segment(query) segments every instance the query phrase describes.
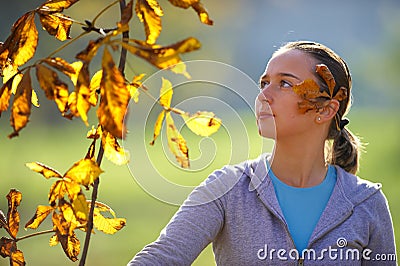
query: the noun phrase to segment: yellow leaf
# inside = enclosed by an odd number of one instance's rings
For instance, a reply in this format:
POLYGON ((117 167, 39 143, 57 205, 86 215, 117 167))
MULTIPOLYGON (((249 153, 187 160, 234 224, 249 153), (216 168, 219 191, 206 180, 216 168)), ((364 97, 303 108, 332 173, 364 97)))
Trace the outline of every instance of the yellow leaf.
POLYGON ((156 121, 154 128, 153 140, 150 143, 150 145, 154 145, 155 141, 159 135, 161 131, 162 127, 162 123, 164 119, 165 115, 165 110, 161 111, 156 121))
POLYGON ((77 109, 78 114, 74 114, 75 116, 79 114, 83 122, 88 126, 88 122, 87 114, 90 108, 90 100, 91 94, 89 86, 90 86, 88 64, 84 64, 79 72, 77 83, 75 87, 76 96, 76 111, 77 109))
POLYGON ((55 205, 57 200, 63 199, 66 194, 70 200, 73 201, 81 191, 81 187, 77 183, 62 179, 57 181, 51 186, 49 194, 49 203, 52 207, 53 206, 55 205))
POLYGON ((80 251, 80 243, 78 238, 77 238, 75 233, 73 231, 71 234, 63 235, 58 232, 56 232, 58 240, 62 247, 64 252, 70 260, 74 262, 78 260, 78 256, 80 251))
POLYGON ((129 102, 130 96, 129 90, 128 90, 123 76, 116 66, 108 49, 104 49, 102 64, 103 73, 100 87, 101 99, 99 107, 97 110, 97 114, 100 124, 103 126, 104 130, 109 132, 114 136, 121 139, 126 130, 124 123, 124 117, 126 113, 129 102))
POLYGON ((53 177, 61 178, 62 176, 59 172, 54 169, 39 162, 33 162, 29 163, 24 164, 31 170, 41 174, 47 179, 53 177))
POLYGON ((149 44, 155 44, 156 40, 160 34, 162 28, 161 23, 161 19, 160 17, 164 14, 161 8, 156 0, 137 0, 136 4, 135 11, 140 21, 143 22, 145 27, 146 41, 149 44))
POLYGON ((140 94, 137 86, 130 84, 128 84, 127 87, 128 90, 131 98, 133 99, 135 103, 138 103, 139 99, 139 94, 140 94))
POLYGON ((128 164, 130 157, 129 151, 127 151, 119 145, 116 138, 111 134, 107 132, 104 133, 102 139, 102 143, 104 150, 104 156, 109 160, 115 164, 118 165, 128 164))
POLYGON ((173 90, 172 85, 170 81, 164 78, 162 78, 162 85, 160 91, 160 97, 159 101, 162 106, 168 108, 170 107, 173 93, 173 90))
POLYGON ((64 175, 64 179, 66 179, 67 178, 75 183, 85 186, 86 188, 94 182, 99 176, 103 171, 99 167, 96 162, 91 159, 81 159, 81 160, 75 163, 64 175))
POLYGON ((80 0, 54 0, 50 1, 47 1, 39 7, 42 11, 55 12, 60 12, 68 8, 74 4, 75 3, 79 1, 80 0))
POLYGON ((187 79, 191 79, 191 77, 189 73, 187 72, 186 65, 186 64, 182 62, 180 63, 179 63, 175 65, 170 67, 170 70, 175 73, 177 74, 181 74, 187 78, 187 79))
POLYGON ((79 193, 75 200, 72 203, 72 208, 74 212, 77 219, 81 222, 86 222, 88 217, 89 210, 85 195, 83 193, 79 193))
POLYGON ((30 11, 19 18, 17 22, 13 26, 11 30, 11 35, 8 37, 3 46, 3 51, 0 56, 0 66, 1 66, 7 61, 11 62, 16 67, 20 66, 24 64, 30 59, 32 58, 36 50, 37 45, 38 41, 38 34, 36 26, 34 20, 35 16, 34 12, 30 11), (2 59, 6 59, 4 63, 1 60, 2 59))
POLYGON ((56 233, 55 235, 54 235, 50 238, 49 243, 50 246, 54 246, 58 244, 59 242, 57 235, 56 233))
POLYGON ((25 127, 28 122, 31 111, 31 102, 32 94, 31 79, 29 70, 27 70, 18 86, 13 102, 11 112, 11 125, 14 129, 14 132, 9 135, 9 139, 10 138, 17 136, 20 130, 25 127))
POLYGON ((186 113, 181 115, 189 129, 193 132, 198 135, 207 137, 218 131, 221 125, 221 121, 219 118, 215 117, 215 114, 211 112, 207 112, 203 111, 204 112, 198 112, 193 115, 190 116, 186 113))
POLYGON ((176 159, 180 165, 184 168, 188 168, 190 164, 189 162, 188 149, 185 139, 184 139, 175 126, 174 123, 173 119, 169 111, 168 113, 167 111, 166 116, 167 135, 169 150, 175 155, 176 159))
POLYGON ((10 235, 14 238, 16 238, 19 228, 20 216, 18 211, 17 208, 19 206, 22 199, 22 193, 14 189, 11 189, 7 195, 6 197, 8 201, 8 214, 7 212, 8 227, 10 235))
MULTIPOLYGON (((2 71, 3 77, 3 83, 5 83, 10 79, 14 77, 18 72, 18 68, 17 66, 12 64, 11 62, 7 62, 4 67, 2 71)), ((0 69, 1 71, 1 66, 0 69)))
POLYGON ((11 263, 12 266, 22 266, 26 264, 24 259, 23 252, 20 250, 15 250, 11 255, 10 257, 11 263))
POLYGON ((174 44, 168 46, 162 47, 152 47, 148 45, 144 45, 141 43, 133 40, 135 44, 120 42, 121 45, 125 48, 131 53, 137 56, 142 58, 157 67, 161 69, 173 67, 177 64, 182 62, 180 58, 180 54, 190 52, 199 49, 201 45, 199 41, 192 37, 186 39, 174 44))
MULTIPOLYGON (((63 218, 61 218, 61 223, 64 223, 63 228, 64 232, 67 232, 67 234, 72 234, 75 229, 79 226, 82 225, 81 221, 86 222, 86 219, 82 219, 78 219, 76 210, 74 210, 72 205, 64 200, 65 199, 61 199, 59 203, 58 210, 60 211, 63 218)), ((87 213, 85 214, 79 211, 79 215, 83 218, 84 214, 87 218, 87 213)), ((83 193, 80 193, 77 198, 82 197, 83 193)), ((80 211, 84 211, 86 210, 82 210, 80 211)))
POLYGON ((69 93, 67 84, 60 80, 56 72, 45 66, 41 64, 36 64, 36 75, 38 80, 41 87, 44 91, 47 98, 51 100, 54 100, 57 106, 61 113, 64 113, 66 110, 68 101, 69 93))
POLYGON ((92 139, 99 139, 102 135, 101 125, 100 127, 99 125, 96 129, 93 125, 92 128, 92 129, 88 131, 87 136, 87 138, 92 139))
POLYGON ((90 82, 89 88, 90 92, 90 96, 89 101, 92 106, 96 106, 97 104, 98 98, 98 94, 97 92, 100 87, 101 80, 103 72, 102 70, 98 70, 93 76, 90 82))
POLYGON ((55 208, 51 206, 47 206, 39 205, 33 217, 26 223, 25 228, 36 229, 47 217, 54 209, 55 208))
POLYGON ((116 218, 114 213, 111 208, 104 204, 100 204, 96 202, 94 210, 94 214, 93 221, 95 228, 107 234, 113 234, 120 230, 124 227, 126 223, 126 219, 122 218, 116 218), (107 218, 103 216, 103 212, 111 214, 113 218, 107 218))
POLYGON ((37 94, 34 89, 32 89, 32 93, 31 100, 32 105, 36 106, 34 107, 38 107, 40 106, 37 94))
POLYGON ((70 64, 70 65, 74 70, 74 72, 68 72, 68 74, 71 80, 74 85, 75 86, 76 86, 79 74, 81 69, 83 65, 83 62, 81 61, 77 61, 70 64))

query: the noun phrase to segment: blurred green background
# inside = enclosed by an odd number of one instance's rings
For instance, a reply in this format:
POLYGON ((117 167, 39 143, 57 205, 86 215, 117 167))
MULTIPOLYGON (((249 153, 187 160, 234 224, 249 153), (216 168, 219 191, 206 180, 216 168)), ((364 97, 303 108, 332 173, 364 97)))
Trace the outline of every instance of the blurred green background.
MULTIPOLYGON (((400 81, 400 1, 377 1, 347 0, 331 1, 301 0, 203 1, 216 25, 211 27, 201 24, 193 10, 183 10, 172 7, 166 0, 159 0, 165 12, 163 19, 163 31, 158 41, 161 44, 169 44, 189 36, 197 37, 202 43, 202 49, 184 56, 184 60, 206 59, 222 62, 238 68, 256 81, 262 72, 271 53, 284 42, 301 39, 315 40, 331 47, 347 61, 352 72, 354 101, 349 117, 351 121, 349 128, 360 136, 366 145, 366 152, 362 154, 359 176, 372 181, 382 183, 391 209, 396 235, 400 233, 399 165, 400 149, 398 138, 400 130, 398 85, 400 81)), ((41 108, 33 108, 29 124, 21 132, 20 137, 10 140, 6 136, 13 131, 9 125, 9 112, 3 113, 0 119, 0 209, 6 212, 7 204, 5 196, 11 188, 16 188, 24 194, 20 209, 22 226, 32 217, 37 205, 47 203, 47 195, 53 180, 48 180, 24 167, 25 162, 38 161, 53 167, 63 173, 75 162, 84 156, 90 143, 85 137, 88 128, 78 119, 71 121, 61 118, 54 104, 45 99, 38 86, 33 84, 39 95, 41 108)), ((178 207, 160 201, 145 192, 135 180, 127 166, 116 166, 104 159, 101 167, 105 172, 101 176, 99 200, 111 206, 119 217, 126 217, 127 223, 126 228, 112 236, 97 232, 92 239, 87 265, 125 265, 133 255, 148 243, 154 240, 178 207)), ((227 163, 239 163, 243 156, 232 155, 233 151, 254 159, 261 151, 270 151, 272 143, 258 138, 254 120, 249 108, 237 101, 238 117, 216 107, 204 105, 203 109, 215 111, 227 126, 205 141, 184 130, 192 157, 205 162, 201 171, 176 171, 172 182, 193 186, 197 185, 212 171, 227 163), (249 140, 248 145, 227 140, 231 133, 243 131, 242 120, 249 140)), ((60 246, 49 247, 48 242, 50 235, 43 235, 31 240, 21 241, 18 246, 24 253, 28 265, 73 265, 64 255, 60 246)), ((4 41, 9 34, 11 25, 25 12, 38 6, 42 1, 25 1, 15 0, 3 5, 0 11, 0 41, 4 41)), ((111 2, 82 0, 65 13, 78 20, 92 19, 102 7, 111 2)), ((169 155, 164 155, 160 139, 154 147, 146 147, 160 171, 170 168, 169 155)), ((140 60, 129 56, 126 76, 146 72, 149 76, 157 70, 140 60)), ((45 57, 60 44, 41 30, 37 58, 45 57)), ((99 20, 100 26, 113 27, 120 16, 117 6, 108 12, 99 20)), ((59 54, 71 62, 75 54, 86 46, 87 39, 78 42, 59 54)), ((139 167, 146 154, 137 154, 134 147, 128 147, 137 166, 134 172, 137 176, 146 177, 147 171, 139 167)), ((195 265, 214 265, 211 248, 209 246, 196 261, 195 265)), ((135 38, 143 38, 143 28, 134 18, 130 35, 135 38)), ((233 96, 223 89, 216 87, 214 96, 224 101, 233 96)), ((149 143, 155 119, 151 118, 146 127, 146 139, 137 141, 149 143)), ((133 113, 146 109, 141 103, 148 104, 141 94, 141 100, 133 109, 133 113)), ((79 26, 73 26, 71 37, 77 36, 80 31, 79 26)), ((95 113, 91 110, 89 123, 95 124, 95 113)), ((152 94, 157 95, 160 87, 149 88, 152 94)), ((180 95, 176 91, 173 104, 178 104, 180 95)), ((8 261, 1 258, 0 265, 8 265, 8 261)), ((31 233, 21 228, 20 235, 31 233)), ((79 237, 83 245, 84 234, 80 232, 79 237)), ((46 230, 50 223, 45 223, 41 227, 46 230)), ((398 236, 396 245, 400 247, 400 241, 398 236)))

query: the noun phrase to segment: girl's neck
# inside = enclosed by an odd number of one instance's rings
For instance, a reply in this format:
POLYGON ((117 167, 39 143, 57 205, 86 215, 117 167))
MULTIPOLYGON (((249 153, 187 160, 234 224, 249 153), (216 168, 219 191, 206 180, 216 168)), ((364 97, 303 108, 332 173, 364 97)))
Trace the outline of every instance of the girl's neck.
POLYGON ((325 161, 324 150, 324 143, 303 143, 300 145, 293 143, 281 142, 277 141, 270 161, 271 168, 277 178, 278 178, 283 182, 291 186, 298 187, 311 187, 320 184, 324 179, 326 175, 328 165, 325 161))

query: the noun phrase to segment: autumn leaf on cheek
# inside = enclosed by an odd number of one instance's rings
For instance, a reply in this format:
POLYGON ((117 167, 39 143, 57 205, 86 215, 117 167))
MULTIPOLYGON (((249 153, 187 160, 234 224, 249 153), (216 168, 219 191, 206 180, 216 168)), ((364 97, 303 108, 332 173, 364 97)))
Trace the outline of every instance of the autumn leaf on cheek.
POLYGON ((331 98, 325 91, 321 92, 320 88, 316 82, 312 79, 307 79, 299 84, 293 86, 293 91, 300 96, 302 100, 298 103, 299 111, 302 113, 306 113, 307 111, 314 110, 324 107, 325 100, 320 100, 322 99, 318 97, 326 97, 331 98))

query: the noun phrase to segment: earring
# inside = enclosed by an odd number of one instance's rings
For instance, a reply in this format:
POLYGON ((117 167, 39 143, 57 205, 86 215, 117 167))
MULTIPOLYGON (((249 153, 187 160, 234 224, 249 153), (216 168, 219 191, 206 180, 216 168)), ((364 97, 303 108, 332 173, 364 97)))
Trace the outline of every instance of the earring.
POLYGON ((321 121, 321 117, 317 117, 317 120, 320 121, 321 121))

